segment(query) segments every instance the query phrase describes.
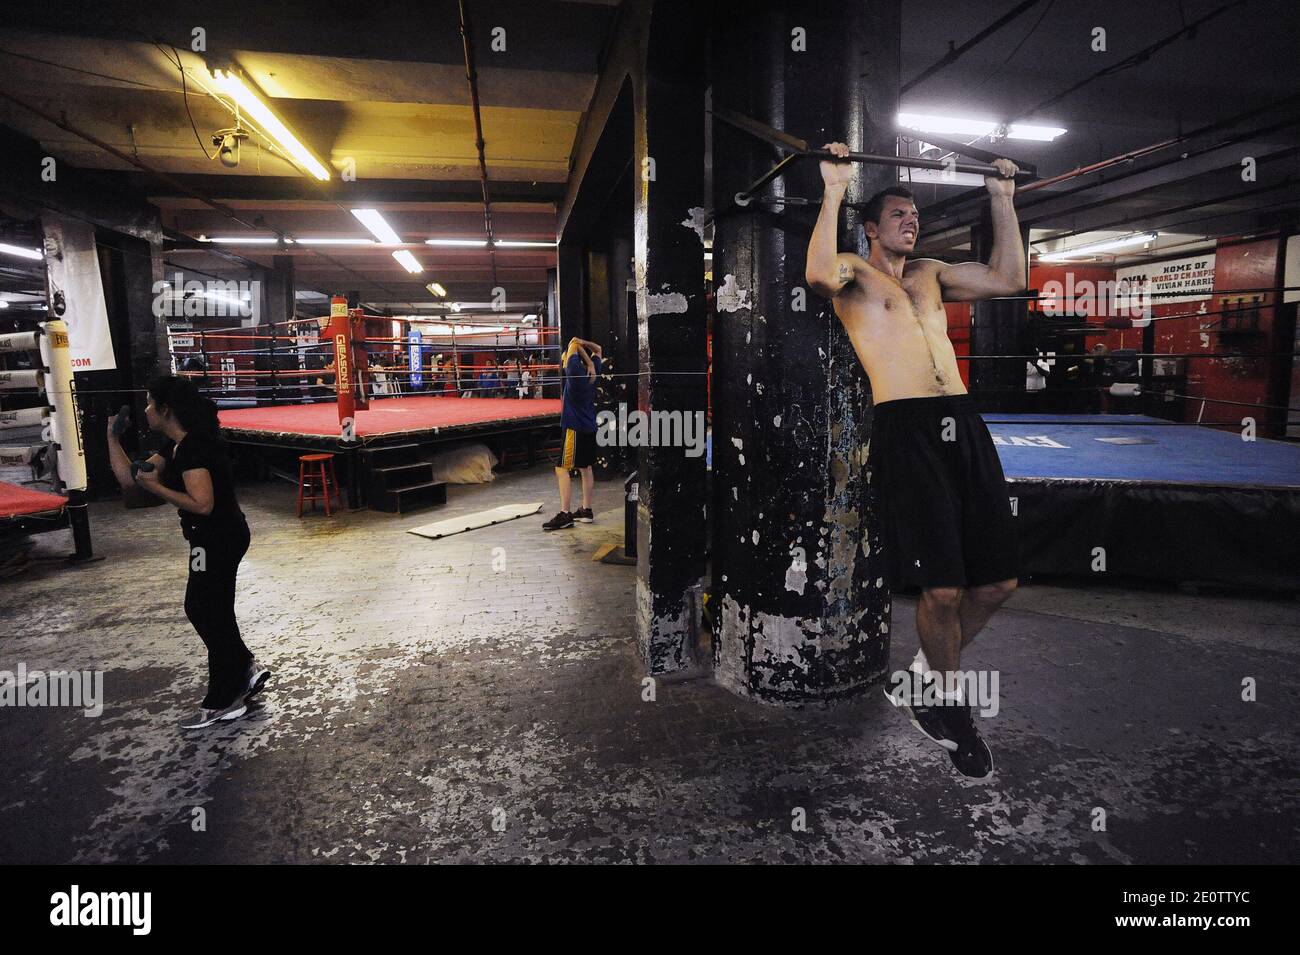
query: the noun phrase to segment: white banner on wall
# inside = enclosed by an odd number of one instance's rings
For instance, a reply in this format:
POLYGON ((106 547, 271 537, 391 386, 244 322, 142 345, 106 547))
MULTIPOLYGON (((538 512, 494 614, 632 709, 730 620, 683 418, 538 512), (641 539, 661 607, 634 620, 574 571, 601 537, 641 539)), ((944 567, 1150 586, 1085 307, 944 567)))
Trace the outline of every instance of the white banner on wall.
POLYGON ((1215 253, 1116 269, 1115 279, 1121 301, 1131 294, 1143 291, 1152 296, 1150 303, 1153 307, 1167 304, 1202 300, 1211 297, 1214 288, 1215 266, 1215 253))
POLYGON ((96 248, 94 227, 86 222, 46 212, 41 218, 45 241, 45 257, 49 286, 49 318, 63 320, 67 325, 73 371, 111 370, 116 368, 96 248))

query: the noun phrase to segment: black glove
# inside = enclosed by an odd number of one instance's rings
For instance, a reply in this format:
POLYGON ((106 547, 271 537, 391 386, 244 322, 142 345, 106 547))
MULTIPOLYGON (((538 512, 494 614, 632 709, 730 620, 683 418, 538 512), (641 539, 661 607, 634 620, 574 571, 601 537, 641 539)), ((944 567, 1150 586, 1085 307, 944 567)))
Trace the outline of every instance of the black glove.
POLYGON ((130 422, 130 413, 131 409, 129 405, 123 405, 112 421, 112 431, 115 436, 120 437, 128 430, 130 422))

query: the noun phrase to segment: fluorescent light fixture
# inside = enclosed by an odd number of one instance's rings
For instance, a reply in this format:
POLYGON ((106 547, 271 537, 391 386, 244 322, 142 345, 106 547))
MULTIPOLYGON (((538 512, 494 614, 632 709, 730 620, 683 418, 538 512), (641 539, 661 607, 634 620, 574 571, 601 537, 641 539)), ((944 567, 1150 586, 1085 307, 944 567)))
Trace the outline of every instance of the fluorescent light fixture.
POLYGON ((433 246, 460 247, 487 247, 487 239, 436 239, 432 238, 425 240, 426 244, 433 246))
POLYGON ((239 299, 231 298, 230 296, 211 291, 207 291, 202 293, 201 297, 228 305, 243 308, 248 305, 248 297, 246 294, 239 299))
POLYGON ((494 245, 501 247, 528 248, 552 248, 558 244, 553 241, 511 240, 494 240, 494 245))
POLYGON ((434 295, 440 297, 445 297, 447 294, 445 287, 439 283, 434 282, 427 285, 426 288, 434 295))
POLYGON ((1067 132, 1066 128, 1029 124, 1013 123, 1008 127, 1007 138, 1011 139, 1050 142, 1067 132))
POLYGON ((320 181, 327 181, 331 178, 329 170, 318 160, 309 151, 250 89, 236 76, 224 70, 214 70, 212 74, 214 83, 219 90, 229 96, 273 139, 281 146, 298 165, 320 181))
MULTIPOLYGON (((992 121, 901 112, 897 116, 897 124, 908 129, 942 135, 969 136, 986 136, 1001 128, 1003 124, 992 121)), ((1006 130, 1006 138, 1050 142, 1066 132, 1065 128, 1019 123, 1012 123, 1006 130)))
POLYGON ((1154 242, 1158 237, 1158 232, 1148 232, 1114 239, 1102 240, 1073 248, 1040 255, 1038 261, 1059 261, 1082 255, 1109 251, 1154 242))
POLYGON ((200 241, 207 241, 221 244, 238 245, 272 245, 277 244, 280 240, 276 237, 232 236, 228 237, 214 237, 210 239, 200 239, 200 241))
POLYGON ((38 249, 31 249, 3 243, 0 243, 0 253, 3 253, 28 259, 35 260, 39 260, 43 259, 43 252, 38 249))
POLYGON ((332 246, 359 246, 376 245, 375 241, 371 239, 355 238, 298 238, 294 240, 296 244, 307 246, 327 245, 332 246))
POLYGON ((409 250, 403 249, 393 251, 392 255, 409 273, 414 274, 424 271, 422 267, 409 250))
POLYGON ((381 244, 392 245, 402 245, 402 240, 387 222, 377 209, 351 209, 352 214, 372 233, 381 244))

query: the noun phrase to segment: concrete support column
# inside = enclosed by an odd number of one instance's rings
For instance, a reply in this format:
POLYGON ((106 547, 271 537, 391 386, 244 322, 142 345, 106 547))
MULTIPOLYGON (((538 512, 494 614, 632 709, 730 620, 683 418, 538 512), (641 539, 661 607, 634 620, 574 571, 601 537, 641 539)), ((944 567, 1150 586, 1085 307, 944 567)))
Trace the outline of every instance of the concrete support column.
POLYGON ((572 337, 584 337, 587 325, 585 302, 586 275, 585 270, 586 260, 585 249, 575 241, 562 238, 557 250, 557 298, 559 314, 559 351, 562 352, 572 337))
POLYGON ((265 273, 265 308, 263 322, 276 323, 288 321, 294 317, 296 305, 295 297, 296 289, 293 257, 288 255, 275 255, 272 260, 272 268, 265 273))
MULTIPOLYGON (((264 274, 264 307, 262 318, 263 330, 254 333, 265 335, 262 346, 267 349, 265 359, 259 363, 267 370, 285 371, 296 367, 296 358, 290 346, 289 326, 281 324, 294 319, 296 308, 296 286, 293 257, 288 255, 275 255, 272 261, 272 268, 264 274), (274 340, 274 354, 270 349, 274 340)), ((266 389, 258 391, 258 404, 277 403, 284 397, 280 392, 278 376, 266 376, 257 382, 266 389)))
MULTIPOLYGON (((651 431, 664 433, 653 425, 676 418, 682 437, 697 433, 701 453, 706 395, 706 317, 702 224, 704 198, 704 88, 705 26, 703 5, 685 0, 666 0, 653 4, 643 65, 634 88, 634 187, 633 248, 639 354, 639 409, 653 417, 651 431)), ((637 642, 650 673, 666 672, 695 666, 705 543, 706 460, 678 440, 671 446, 639 447, 637 642)))
POLYGON ((152 377, 170 372, 170 356, 165 317, 158 317, 162 314, 160 296, 154 292, 158 282, 166 280, 161 241, 142 240, 135 242, 126 241, 142 254, 127 254, 122 257, 125 290, 128 308, 130 341, 131 380, 137 388, 143 388, 152 377))
MULTIPOLYGON (((1019 410, 1024 394, 1026 371, 1024 362, 1001 359, 979 360, 976 356, 1017 355, 1025 353, 1028 346, 1023 334, 1027 320, 1028 302, 1024 300, 1012 301, 997 300, 973 302, 971 316, 970 352, 972 358, 969 378, 971 390, 981 411, 1004 410, 1019 410)), ((992 232, 987 201, 980 220, 971 230, 971 249, 974 260, 986 263, 992 248, 992 232)), ((1028 249, 1028 227, 1021 226, 1021 236, 1024 247, 1028 249)))
MULTIPOLYGON (((890 596, 884 582, 868 459, 871 414, 870 385, 830 304, 805 288, 804 267, 816 207, 731 206, 731 198, 773 165, 780 153, 716 119, 712 128, 715 223, 713 271, 717 309, 714 326, 713 586, 720 619, 715 656, 718 682, 740 695, 779 705, 830 702, 859 695, 884 678, 888 665, 890 596)), ((890 153, 895 147, 893 124, 898 102, 900 9, 897 0, 866 3, 837 0, 800 6, 764 0, 715 4, 711 57, 713 108, 733 110, 813 142, 843 140, 855 151, 890 153)), ((816 162, 800 160, 763 192, 819 200, 823 191, 816 162)), ((897 180, 890 168, 858 166, 848 199, 858 201, 897 180)), ((855 212, 847 211, 839 248, 866 252, 855 212)))

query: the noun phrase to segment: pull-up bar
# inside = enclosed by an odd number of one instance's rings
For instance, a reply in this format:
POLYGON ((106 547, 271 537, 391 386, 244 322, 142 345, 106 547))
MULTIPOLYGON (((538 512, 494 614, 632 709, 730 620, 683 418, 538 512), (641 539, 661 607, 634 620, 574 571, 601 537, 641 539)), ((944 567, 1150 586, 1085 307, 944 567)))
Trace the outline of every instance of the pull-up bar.
MULTIPOLYGON (((1002 178, 1000 170, 991 163, 965 162, 853 152, 843 157, 836 157, 827 149, 810 147, 807 141, 736 112, 715 107, 712 112, 717 119, 789 153, 769 171, 735 196, 736 204, 744 206, 756 196, 758 191, 776 178, 795 160, 802 158, 826 159, 887 166, 953 171, 1002 178)), ((1036 178, 1036 171, 1032 167, 1023 169, 1015 178, 1019 181, 1031 181, 1036 178)), ((975 150, 982 156, 992 155, 982 150, 975 150)))

